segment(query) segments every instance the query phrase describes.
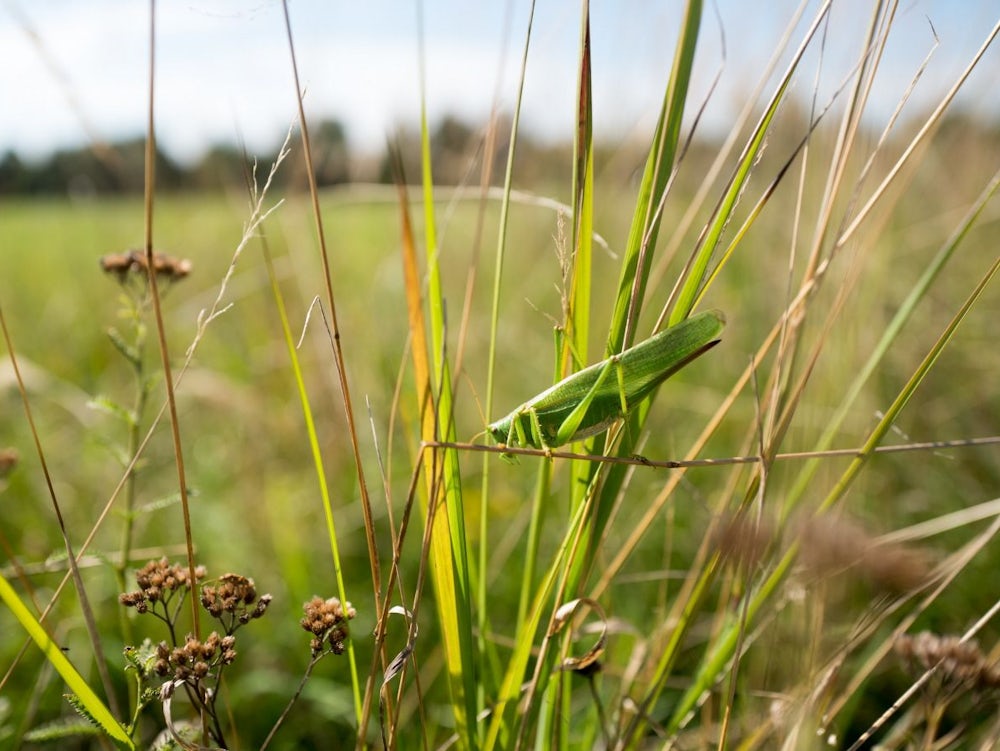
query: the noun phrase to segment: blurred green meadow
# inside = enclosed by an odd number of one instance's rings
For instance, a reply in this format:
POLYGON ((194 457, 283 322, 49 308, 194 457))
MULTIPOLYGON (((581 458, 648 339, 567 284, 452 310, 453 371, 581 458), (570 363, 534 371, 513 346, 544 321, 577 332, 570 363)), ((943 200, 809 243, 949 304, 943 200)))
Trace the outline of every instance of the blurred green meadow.
MULTIPOLYGON (((347 588, 359 615, 351 627, 365 666, 373 617, 361 509, 325 328, 312 300, 323 291, 308 201, 292 193, 283 202, 240 256, 222 302, 232 307, 212 323, 177 391, 198 559, 213 575, 239 570, 276 598, 266 618, 249 633, 250 673, 226 684, 244 738, 260 737, 285 702, 309 657, 306 635, 295 626, 303 600, 332 592, 332 566, 302 418, 263 262, 262 239, 271 252, 297 337, 308 319, 300 351, 332 492, 347 588)), ((71 535, 88 531, 119 479, 123 425, 90 403, 99 395, 128 404, 135 384, 105 331, 120 324, 122 288, 98 266, 99 257, 141 244, 142 202, 127 199, 5 201, 0 219, 4 247, 0 295, 45 454, 71 535)), ((343 188, 321 196, 342 338, 377 523, 384 526, 387 502, 400 512, 416 448, 412 404, 395 405, 397 381, 411 379, 400 252, 399 208, 391 189, 343 188)), ((976 155, 953 147, 951 154, 930 154, 864 259, 846 260, 840 274, 863 262, 863 282, 831 334, 784 447, 806 450, 896 307, 978 188, 976 155), (925 195, 940 199, 928 212, 925 195)), ((774 205, 749 239, 752 244, 705 303, 725 310, 729 323, 720 346, 671 380, 652 411, 643 456, 657 460, 679 458, 780 312, 784 280, 773 272, 785 262, 789 208, 774 205)), ((504 412, 552 382, 554 321, 560 317, 559 243, 567 217, 545 206, 515 204, 511 218, 510 253, 500 324, 496 405, 504 412)), ((691 469, 659 530, 652 530, 607 591, 604 606, 629 627, 611 640, 606 663, 612 673, 625 669, 639 634, 663 617, 681 567, 702 539, 717 494, 732 492, 722 468, 691 469)), ((876 531, 902 528, 992 497, 1000 483, 995 447, 878 456, 851 493, 845 511, 876 531)), ((163 301, 172 356, 179 363, 194 334, 198 312, 211 307, 250 213, 244 196, 218 193, 159 197, 153 215, 157 248, 193 262, 190 277, 166 286, 163 301)), ((999 431, 995 379, 1000 363, 993 330, 1000 301, 993 292, 973 314, 904 413, 896 443, 994 435, 999 431)), ((481 440, 489 279, 479 270, 468 323, 458 318, 470 270, 496 233, 497 205, 442 189, 439 229, 450 349, 465 322, 464 356, 455 380, 458 439, 481 440)), ((45 603, 65 570, 63 549, 7 359, 2 373, 0 447, 16 448, 22 460, 2 488, 4 541, 28 573, 36 602, 45 603)), ((956 257, 935 295, 921 306, 842 429, 835 447, 856 447, 996 250, 996 210, 956 257)), ((494 456, 489 517, 489 611, 499 641, 516 602, 536 458, 504 463, 494 456)), ((183 545, 169 432, 162 422, 144 456, 138 476, 138 506, 135 567, 162 553, 181 561, 183 545)), ((615 248, 627 230, 630 185, 607 182, 598 186, 596 230, 611 246, 595 255, 594 330, 599 333, 615 291, 615 248)), ((342 666, 327 660, 307 686, 292 734, 300 740, 353 720, 342 666)), ((972 564, 925 618, 927 627, 959 630, 991 602, 995 552, 972 564)), ((90 549, 84 574, 114 664, 119 620, 114 581, 101 559, 115 556, 122 520, 113 510, 90 549)), ((7 698, 31 696, 32 718, 60 714, 62 686, 43 670, 41 655, 29 648, 4 691, 7 698)), ((639 467, 602 545, 609 557, 631 533, 667 471, 639 467)), ((757 418, 752 391, 743 393, 704 455, 720 458, 745 453, 744 436, 757 418)), ((80 658, 90 650, 77 622, 75 598, 64 593, 51 619, 70 657, 80 658)), ((566 463, 554 463, 552 507, 545 510, 543 545, 556 545, 568 512, 558 490, 567 480, 566 463)), ((871 595, 870 590, 842 582, 841 613, 825 613, 824 638, 834 638, 871 595)), ((479 456, 462 455, 470 536, 477 546, 479 456)), ((8 620, 0 646, 3 664, 11 665, 24 641, 8 620)), ((777 462, 769 479, 772 494, 794 475, 797 461, 777 462)), ((848 460, 825 459, 816 484, 825 488, 848 460)), ((421 664, 431 675, 442 666, 434 646, 423 646, 421 664)), ((779 650, 799 629, 788 625, 764 639, 779 650)), ((163 402, 162 381, 156 381, 145 424, 163 402)), ((414 537, 403 557, 415 569, 420 554, 414 537)), ((132 627, 157 639, 155 625, 137 620, 132 627)), ((761 655, 755 668, 764 676, 777 668, 761 655)), ((652 297, 666 295, 669 270, 652 297)), ((145 353, 150 369, 158 369, 152 346, 145 353)), ((836 283, 819 293, 833 298, 836 283)))
MULTIPOLYGON (((408 294, 418 288, 429 308, 436 293, 429 268, 440 266, 443 346, 426 360, 449 365, 456 441, 485 444, 485 426, 551 385, 566 364, 558 335, 571 323, 586 332, 586 363, 603 360, 633 216, 641 213, 647 145, 577 144, 594 162, 593 185, 579 190, 592 204, 594 243, 587 325, 570 308, 574 244, 572 179, 553 174, 521 184, 514 175, 497 309, 493 308, 493 258, 501 225, 501 190, 484 197, 476 185, 434 185, 435 254, 427 252, 428 216, 418 187, 409 188, 411 236, 394 186, 345 184, 317 195, 361 462, 373 515, 366 520, 328 325, 331 320, 311 199, 297 186, 283 186, 263 199, 273 212, 243 244, 252 207, 241 189, 156 193, 151 218, 155 249, 192 263, 186 278, 161 282, 163 325, 174 373, 196 561, 214 578, 235 571, 274 597, 266 613, 239 632, 237 660, 221 685, 231 748, 258 748, 297 691, 310 660, 310 635, 299 626, 304 601, 340 595, 310 438, 272 284, 285 302, 329 490, 345 594, 358 613, 349 626, 354 655, 330 655, 314 667, 272 748, 366 747, 497 748, 714 748, 724 716, 741 748, 795 747, 793 729, 854 740, 916 680, 892 654, 896 631, 961 634, 994 606, 1000 552, 991 537, 1000 478, 997 443, 872 455, 856 479, 842 480, 853 459, 997 255, 1000 209, 991 200, 855 398, 846 395, 892 319, 1000 165, 997 125, 957 115, 941 123, 836 253, 831 246, 922 125, 902 121, 884 144, 862 127, 855 153, 838 163, 833 124, 810 130, 794 110, 777 124, 722 223, 724 248, 788 160, 790 168, 695 307, 724 310, 728 323, 719 345, 666 382, 624 458, 633 462, 617 477, 594 461, 459 451, 448 491, 461 490, 464 539, 452 538, 455 570, 442 571, 425 534, 423 455, 408 294), (556 581, 601 607, 608 639, 590 672, 555 659, 556 581), (683 458, 716 416, 699 460, 812 451, 832 423, 839 456, 822 456, 802 491, 803 457, 718 465, 676 470, 646 464, 683 458), (797 348, 758 350, 812 273, 812 232, 818 235, 820 278, 795 312, 797 348), (397 600, 417 615, 404 679, 389 666, 407 643, 405 618, 389 618, 386 641, 373 648, 379 608, 397 600), (389 715, 367 706, 367 732, 359 738, 359 691, 351 684, 349 658, 363 683, 370 678, 389 715), (618 478, 621 490, 602 506, 598 537, 588 548, 580 511, 618 478), (552 680, 528 710, 513 709, 537 675, 507 668, 530 656, 552 680), (826 171, 835 161, 851 173, 823 210, 826 171), (422 264, 416 284, 403 275, 404 248, 413 238, 422 264), (496 320, 493 414, 486 414, 491 327, 496 320), (448 651, 457 630, 469 650, 458 663, 448 651), (398 543, 398 590, 386 584, 398 543), (198 336, 200 318, 216 304, 220 311, 198 336), (841 481, 847 489, 831 512, 825 506, 841 481), (380 578, 372 571, 371 539, 381 564, 380 578), (582 539, 580 559, 561 558, 582 539), (808 129, 808 154, 795 148, 808 129)), ((79 565, 117 696, 133 699, 122 648, 168 637, 163 622, 118 604, 121 550, 129 548, 129 572, 159 558, 187 562, 169 418, 160 419, 126 487, 101 519, 132 455, 125 415, 137 402, 137 374, 115 344, 135 336, 128 313, 145 282, 105 272, 99 259, 143 246, 145 205, 139 197, 0 199, 0 306, 11 345, 0 362, 0 450, 13 449, 20 459, 0 482, 2 573, 37 617, 69 568, 60 530, 11 363, 16 359, 65 530, 76 551, 102 518, 79 565)), ((997 437, 1000 295, 989 285, 896 420, 884 445, 997 437)), ((634 341, 649 336, 721 202, 740 150, 710 171, 719 143, 695 141, 672 175, 634 341)), ((23 748, 27 731, 72 714, 63 682, 9 614, 0 608, 0 747, 23 748)), ((54 639, 92 687, 101 687, 79 602, 70 584, 45 620, 54 639)), ((887 747, 933 748, 936 732, 974 727, 988 738, 996 706, 948 699, 922 745, 908 745, 915 709, 887 747)), ((150 395, 137 422, 144 435, 166 400, 152 310, 144 310, 140 358, 150 395)), ((145 748, 166 723, 155 702, 136 724, 135 741, 145 748)), ((585 652, 598 636, 577 622, 558 657, 585 652)), ((998 630, 988 619, 976 637, 994 663, 998 630)), ((297 142, 282 170, 303 170, 297 142)), ((53 733, 59 747, 98 747, 53 733)))

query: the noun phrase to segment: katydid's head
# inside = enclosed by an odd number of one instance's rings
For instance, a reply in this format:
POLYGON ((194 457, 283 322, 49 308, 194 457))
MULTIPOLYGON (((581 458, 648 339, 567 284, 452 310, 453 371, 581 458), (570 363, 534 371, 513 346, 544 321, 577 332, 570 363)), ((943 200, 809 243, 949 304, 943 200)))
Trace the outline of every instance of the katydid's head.
POLYGON ((488 431, 497 444, 506 444, 509 438, 511 426, 510 417, 491 423, 488 427, 488 431))
POLYGON ((500 456, 505 462, 512 463, 516 463, 516 457, 507 451, 509 444, 513 439, 511 433, 514 417, 510 415, 490 424, 487 428, 487 430, 493 438, 497 445, 503 447, 500 456))

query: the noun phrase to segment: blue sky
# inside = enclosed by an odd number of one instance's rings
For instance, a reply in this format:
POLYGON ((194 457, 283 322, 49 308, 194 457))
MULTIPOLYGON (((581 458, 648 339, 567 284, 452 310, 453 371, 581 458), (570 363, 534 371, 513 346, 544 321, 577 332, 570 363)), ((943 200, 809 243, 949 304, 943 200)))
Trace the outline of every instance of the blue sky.
MULTIPOLYGON (((143 133, 148 99, 148 3, 131 0, 11 0, 0 7, 0 153, 12 148, 28 158, 87 142, 88 131, 109 140, 143 133)), ((234 142, 241 136, 254 152, 272 149, 295 116, 294 90, 280 1, 268 0, 160 0, 157 6, 156 122, 161 143, 175 156, 193 160, 213 142, 234 142)), ((352 147, 378 151, 396 123, 416 125, 419 108, 417 3, 400 0, 365 2, 290 0, 291 17, 308 113, 315 117, 333 116, 345 122, 352 147)), ((424 0, 428 113, 432 121, 449 112, 482 124, 496 97, 504 110, 513 106, 530 2, 424 0)), ((621 138, 652 126, 672 58, 682 4, 679 0, 592 0, 594 91, 598 137, 621 138)), ((957 77, 1000 16, 995 1, 902 0, 870 109, 873 119, 887 118, 934 44, 931 23, 941 40, 908 106, 913 110, 935 103, 957 77)), ((722 77, 706 113, 705 128, 723 130, 756 85, 799 3, 722 0, 708 6, 699 46, 692 101, 701 102, 717 72, 722 77)), ((532 33, 523 109, 524 125, 545 138, 565 137, 572 123, 581 3, 576 0, 539 0, 532 33)), ((821 100, 851 70, 871 10, 869 0, 835 0, 820 76, 821 100)), ((990 50, 960 99, 964 108, 995 118, 999 110, 1000 48, 990 50)), ((812 93, 819 59, 817 43, 795 91, 807 97, 812 93)), ((792 38, 800 39, 820 3, 809 2, 792 38)))

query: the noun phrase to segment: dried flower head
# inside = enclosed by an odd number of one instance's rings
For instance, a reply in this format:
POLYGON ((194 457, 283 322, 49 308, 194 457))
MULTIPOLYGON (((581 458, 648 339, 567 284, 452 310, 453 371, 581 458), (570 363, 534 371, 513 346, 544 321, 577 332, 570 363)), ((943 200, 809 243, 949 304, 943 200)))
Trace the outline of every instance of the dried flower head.
POLYGON ((745 514, 740 514, 722 520, 719 525, 715 534, 716 547, 724 558, 749 568, 756 566, 763 558, 774 541, 776 536, 773 526, 766 522, 752 519, 745 514))
POLYGON ((204 641, 200 641, 190 634, 185 639, 183 646, 171 647, 165 642, 160 642, 156 649, 156 657, 153 668, 157 675, 184 682, 196 686, 211 676, 214 669, 221 665, 230 665, 237 656, 235 649, 235 635, 222 636, 213 631, 204 641))
POLYGON ((314 658, 327 649, 334 654, 342 654, 346 648, 346 641, 349 635, 348 622, 356 616, 356 611, 349 601, 345 607, 336 596, 325 600, 316 596, 302 606, 306 615, 300 622, 301 627, 313 635, 310 646, 314 658))
MULTIPOLYGON (((103 256, 100 260, 101 267, 105 272, 115 275, 120 283, 125 283, 131 278, 139 278, 148 279, 148 265, 146 251, 133 249, 124 253, 110 254, 103 256)), ((192 265, 189 260, 176 258, 160 252, 154 252, 152 256, 153 270, 156 275, 168 281, 177 281, 187 276, 191 271, 192 265)))
POLYGON ((891 592, 905 592, 918 588, 928 581, 930 574, 929 557, 926 552, 894 543, 881 543, 855 522, 825 516, 820 519, 811 519, 802 526, 800 558, 804 565, 815 573, 830 575, 853 567, 877 588, 891 592))
POLYGON ((219 577, 217 584, 203 586, 201 592, 201 603, 208 612, 226 626, 226 632, 231 633, 239 626, 264 615, 272 599, 269 593, 258 598, 253 580, 238 574, 228 573, 219 577))
POLYGON ((13 468, 19 460, 19 454, 15 449, 11 448, 0 449, 0 478, 5 477, 13 468))
POLYGON ((932 687, 947 694, 954 694, 964 691, 986 691, 1000 688, 1000 666, 990 663, 983 654, 977 642, 971 639, 963 641, 960 637, 952 635, 938 635, 928 631, 923 631, 913 636, 905 634, 899 636, 894 646, 897 653, 910 667, 917 674, 936 667, 939 678, 932 687))
MULTIPOLYGON (((137 591, 121 594, 118 601, 126 607, 135 607, 139 613, 147 612, 151 604, 169 601, 175 592, 180 591, 186 592, 191 586, 189 578, 189 567, 181 564, 169 564, 166 558, 151 561, 136 572, 137 591)), ((197 566, 194 573, 196 580, 202 579, 206 573, 204 566, 197 566)))

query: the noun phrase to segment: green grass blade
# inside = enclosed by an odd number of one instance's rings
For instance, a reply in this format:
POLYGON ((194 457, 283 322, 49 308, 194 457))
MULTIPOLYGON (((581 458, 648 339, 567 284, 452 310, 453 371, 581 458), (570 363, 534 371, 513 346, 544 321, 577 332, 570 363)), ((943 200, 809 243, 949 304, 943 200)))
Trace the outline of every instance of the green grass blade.
MULTIPOLYGON (((691 0, 686 6, 669 79, 665 90, 660 114, 647 157, 624 253, 615 304, 608 336, 606 353, 609 357, 632 344, 635 338, 635 324, 642 307, 662 215, 661 208, 674 166, 703 9, 701 0, 691 0)), ((573 590, 596 559, 596 548, 610 517, 612 507, 628 471, 624 466, 591 465, 586 476, 580 478, 579 487, 591 489, 599 486, 592 481, 600 471, 604 473, 601 495, 594 509, 590 528, 586 533, 582 556, 576 559, 570 586, 573 590)), ((646 405, 642 405, 627 418, 619 453, 630 454, 643 422, 646 405)))
MULTIPOLYGON (((475 643, 472 626, 472 584, 466 538, 461 478, 456 450, 443 450, 439 477, 433 478, 438 509, 445 508, 446 515, 434 514, 431 550, 431 572, 436 595, 435 600, 445 648, 452 704, 460 746, 464 748, 478 747, 475 725, 477 694, 476 672, 479 662, 473 648, 475 643)), ((444 303, 442 291, 433 194, 434 187, 423 72, 424 60, 422 27, 420 31, 421 101, 421 156, 424 226, 428 282, 427 302, 429 313, 433 391, 436 395, 436 420, 430 425, 436 432, 424 439, 455 440, 450 367, 446 357, 444 303)))
POLYGON ((570 364, 574 358, 581 358, 575 367, 583 367, 587 362, 592 274, 594 179, 593 124, 590 55, 590 30, 589 9, 584 10, 577 103, 578 119, 574 139, 573 204, 573 264, 566 320, 567 337, 562 354, 564 375, 572 371, 570 364))
MULTIPOLYGON (((866 362, 860 369, 848 388, 839 406, 830 418, 824 431, 814 447, 815 451, 823 451, 831 446, 843 422, 855 403, 863 387, 874 372, 916 308, 936 280, 972 227, 984 208, 1000 187, 1000 172, 997 172, 959 226, 934 257, 895 314, 866 362)), ((804 463, 786 498, 786 507, 789 511, 805 493, 820 464, 819 459, 810 459, 804 463)))
MULTIPOLYGON (((718 557, 714 555, 711 560, 705 563, 698 572, 697 579, 685 599, 673 628, 653 670, 648 690, 644 698, 640 712, 635 714, 629 726, 623 734, 624 739, 632 739, 647 731, 647 719, 649 710, 659 699, 680 653, 681 647, 688 630, 702 609, 717 571, 718 557)), ((699 684, 696 677, 694 684, 699 684)))
MULTIPOLYGON (((269 253, 265 252, 264 256, 271 288, 279 318, 302 410, 312 458, 322 502, 339 598, 343 604, 349 602, 343 571, 330 491, 313 414, 285 304, 278 279, 269 253)), ((347 645, 355 713, 360 728, 362 721, 361 713, 363 706, 354 640, 349 638, 347 645)))
POLYGON ((703 9, 701 0, 690 0, 686 5, 670 76, 646 161, 622 263, 622 268, 605 355, 610 356, 631 344, 635 336, 635 325, 642 305, 662 217, 660 207, 674 167, 703 9))
MULTIPOLYGON (((863 447, 818 507, 820 513, 828 510, 841 499, 871 457, 874 450, 890 431, 896 419, 939 358, 945 347, 952 339, 958 327, 981 296, 1000 268, 1000 258, 998 256, 914 372, 870 434, 863 447)), ((730 618, 722 633, 713 640, 710 652, 691 685, 675 708, 672 716, 665 729, 670 735, 678 732, 703 695, 714 685, 718 677, 734 657, 740 629, 751 622, 760 609, 773 595, 790 570, 798 551, 794 543, 748 602, 745 624, 730 618)))
POLYGON ((690 313, 707 277, 709 264, 723 233, 731 218, 753 168, 759 157, 773 121, 793 80, 793 76, 812 38, 825 16, 828 3, 817 15, 812 27, 806 35, 780 81, 765 111, 758 122, 739 159, 736 168, 705 229, 688 269, 682 286, 668 318, 668 325, 674 325, 687 317, 690 313))
MULTIPOLYGON (((566 333, 561 354, 562 377, 587 364, 588 360, 592 274, 594 179, 593 114, 589 3, 584 3, 580 45, 580 59, 577 96, 577 122, 574 134, 572 273, 565 322, 566 333)), ((571 508, 581 504, 592 468, 585 462, 573 462, 571 470, 572 477, 570 487, 574 489, 571 508)), ((557 705, 549 703, 549 711, 557 711, 557 705)))
MULTIPOLYGON (((663 729, 669 735, 675 735, 687 723, 699 704, 716 683, 733 659, 741 634, 747 623, 751 623, 763 607, 771 598, 791 569, 798 549, 793 544, 758 590, 754 592, 741 616, 729 615, 718 634, 713 637, 710 646, 710 652, 700 665, 688 688, 673 709, 673 713, 663 729)), ((647 701, 645 706, 650 706, 653 702, 647 701)))
MULTIPOLYGON (((492 416, 497 352, 496 346, 502 296, 503 269, 506 252, 515 159, 524 89, 534 16, 535 4, 533 0, 530 6, 521 58, 518 86, 510 127, 510 140, 507 152, 498 226, 491 305, 489 341, 487 356, 487 381, 485 403, 486 416, 492 416)), ((529 531, 528 552, 522 572, 522 588, 516 623, 517 628, 523 627, 530 595, 533 590, 542 515, 548 487, 548 470, 540 473, 533 498, 532 521, 529 531)), ((482 477, 480 507, 481 523, 480 581, 477 596, 480 620, 479 626, 483 639, 487 634, 485 616, 487 609, 487 521, 489 517, 489 506, 491 471, 490 456, 484 455, 482 465, 482 477)))
POLYGON ((841 498, 862 467, 866 464, 872 453, 893 426, 896 418, 908 402, 920 384, 939 358, 945 347, 952 339, 957 328, 980 297, 1000 267, 1000 256, 998 256, 939 338, 893 402, 883 415, 860 451, 839 481, 819 506, 820 511, 827 510, 841 498))
POLYGON ((117 721, 108 708, 93 691, 76 669, 19 597, 5 577, 0 574, 0 600, 4 603, 62 678, 91 716, 100 726, 120 747, 132 749, 135 747, 125 728, 117 721))
MULTIPOLYGON (((561 576, 565 579, 566 563, 572 546, 577 539, 588 509, 585 503, 576 510, 550 566, 538 584, 534 587, 532 601, 527 617, 515 636, 513 649, 509 657, 499 692, 494 703, 484 745, 484 751, 512 747, 512 724, 507 716, 522 699, 522 688, 535 645, 535 637, 545 615, 551 607, 550 598, 557 587, 561 576)), ((531 695, 537 696, 544 692, 551 672, 551 652, 547 649, 544 654, 537 655, 531 695)), ((539 708, 532 702, 527 707, 518 730, 519 737, 524 739, 539 708)))

